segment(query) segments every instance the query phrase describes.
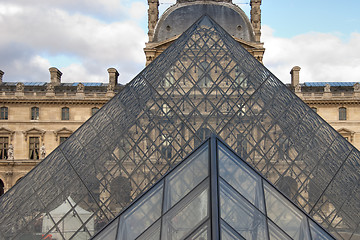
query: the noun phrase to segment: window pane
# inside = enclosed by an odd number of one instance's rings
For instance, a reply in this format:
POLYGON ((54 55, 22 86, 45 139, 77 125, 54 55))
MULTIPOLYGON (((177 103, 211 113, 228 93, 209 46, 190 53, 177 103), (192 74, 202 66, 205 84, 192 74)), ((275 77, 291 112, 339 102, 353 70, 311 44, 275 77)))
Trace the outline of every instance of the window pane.
POLYGON ((342 107, 340 108, 339 109, 339 120, 346 120, 346 108, 342 107))
POLYGON ((232 229, 223 221, 221 221, 221 240, 244 240, 244 238, 237 233, 232 229))
POLYGON ((8 118, 8 108, 6 107, 1 107, 0 112, 0 120, 7 120, 8 118))
POLYGON ((267 239, 266 222, 265 216, 262 213, 249 203, 242 197, 231 189, 225 182, 221 180, 220 183, 220 204, 221 218, 228 224, 233 228, 242 236, 246 239, 252 240, 261 239, 267 239))
POLYGON ((8 137, 0 137, 0 159, 7 159, 8 157, 8 141, 9 141, 8 137))
POLYGON ((190 240, 211 240, 211 236, 210 229, 211 229, 209 225, 210 225, 210 222, 208 221, 202 226, 194 233, 190 236, 185 239, 190 240))
POLYGON ((32 108, 31 109, 31 120, 38 120, 39 118, 39 109, 40 108, 34 107, 32 108))
POLYGON ((138 202, 130 208, 121 216, 120 221, 120 230, 119 234, 118 239, 123 239, 132 240, 136 238, 158 219, 161 215, 162 198, 163 188, 163 184, 161 183, 154 188, 144 196, 140 199, 142 200, 138 202))
POLYGON ((261 181, 261 177, 257 174, 244 163, 233 154, 223 145, 219 142, 219 150, 218 154, 219 158, 219 168, 220 176, 223 178, 244 197, 260 210, 264 213, 264 203, 262 186, 261 181))
POLYGON ((69 120, 69 108, 65 107, 63 108, 62 109, 62 120, 69 120))
POLYGON ((332 240, 333 238, 320 227, 316 224, 313 221, 309 220, 310 228, 311 232, 312 240, 332 240))
POLYGON ((202 181, 208 176, 208 164, 209 160, 208 151, 208 145, 206 145, 200 149, 189 157, 183 165, 178 167, 178 170, 171 174, 166 178, 166 185, 165 196, 164 213, 173 206, 182 198, 193 189, 202 181))
POLYGON ((145 232, 140 236, 135 240, 159 240, 160 238, 160 234, 161 220, 159 220, 145 232))
POLYGON ((292 238, 302 240, 306 239, 310 239, 309 234, 309 230, 307 225, 307 221, 305 215, 298 210, 295 206, 291 205, 289 201, 276 190, 268 184, 264 182, 265 203, 266 201, 267 216, 278 226, 292 238))
POLYGON ((116 239, 116 235, 118 227, 119 218, 118 218, 115 220, 110 224, 93 239, 95 240, 114 240, 116 239))
POLYGON ((180 202, 163 217, 162 240, 170 239, 175 240, 181 239, 192 231, 199 226, 203 220, 207 219, 209 212, 209 196, 208 181, 206 184, 202 184, 191 193, 184 199, 180 202))
POLYGON ((279 228, 273 223, 269 220, 268 221, 268 226, 269 230, 270 240, 290 240, 292 239, 288 236, 279 228))
POLYGON ((29 158, 32 159, 39 159, 39 147, 40 149, 39 142, 39 137, 29 137, 29 158))

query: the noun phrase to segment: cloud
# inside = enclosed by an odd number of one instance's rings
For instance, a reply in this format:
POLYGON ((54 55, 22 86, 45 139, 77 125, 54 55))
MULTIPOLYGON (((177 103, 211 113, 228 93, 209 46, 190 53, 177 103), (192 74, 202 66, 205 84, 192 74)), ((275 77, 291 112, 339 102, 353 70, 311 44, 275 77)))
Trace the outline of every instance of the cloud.
POLYGON ((276 37, 273 30, 268 26, 262 26, 262 39, 266 49, 264 57, 264 65, 276 75, 281 80, 286 83, 290 82, 290 71, 293 66, 301 66, 300 78, 300 82, 325 82, 329 81, 348 82, 353 82, 360 81, 360 57, 358 54, 360 51, 360 33, 353 33, 348 41, 343 41, 337 33, 320 33, 312 32, 299 35, 289 39, 276 37))
MULTIPOLYGON (((145 4, 136 2, 129 4, 127 20, 118 19, 109 22, 98 16, 94 17, 81 12, 70 12, 63 6, 59 6, 56 1, 34 0, 31 6, 23 0, 17 0, 10 4, 0 3, 0 28, 4 34, 0 39, 0 69, 5 72, 4 81, 48 81, 49 77, 48 69, 60 56, 64 59, 76 59, 76 62, 66 62, 62 64, 63 81, 81 81, 76 78, 92 81, 107 81, 107 74, 106 69, 110 67, 116 67, 122 76, 133 76, 145 66, 145 56, 142 50, 147 40, 146 33, 139 25, 146 15, 141 13, 146 8, 145 4), (26 74, 29 68, 37 72, 33 74, 26 74), (50 7, 49 2, 56 6, 50 7), (75 70, 76 66, 80 69, 75 70), (129 69, 135 72, 129 72, 129 69)), ((99 8, 107 8, 110 1, 91 1, 80 1, 89 8, 95 8, 102 2, 107 2, 99 8)), ((70 7, 74 1, 59 1, 63 5, 70 7)), ((121 78, 124 83, 131 80, 121 78)))

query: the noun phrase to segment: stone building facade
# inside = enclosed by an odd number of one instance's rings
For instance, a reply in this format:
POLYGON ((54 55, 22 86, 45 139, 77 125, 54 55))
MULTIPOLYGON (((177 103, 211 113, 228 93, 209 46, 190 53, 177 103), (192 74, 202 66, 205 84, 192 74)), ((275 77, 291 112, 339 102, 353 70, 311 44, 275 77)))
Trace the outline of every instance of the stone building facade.
POLYGON ((50 68, 50 82, 34 82, 30 83, 2 82, 3 78, 4 72, 0 71, 0 116, 0 194, 4 193, 68 137, 81 125, 119 91, 123 87, 117 84, 118 72, 113 68, 108 68, 109 78, 109 83, 82 83, 78 82, 70 83, 61 83, 61 77, 62 73, 56 68, 50 68))

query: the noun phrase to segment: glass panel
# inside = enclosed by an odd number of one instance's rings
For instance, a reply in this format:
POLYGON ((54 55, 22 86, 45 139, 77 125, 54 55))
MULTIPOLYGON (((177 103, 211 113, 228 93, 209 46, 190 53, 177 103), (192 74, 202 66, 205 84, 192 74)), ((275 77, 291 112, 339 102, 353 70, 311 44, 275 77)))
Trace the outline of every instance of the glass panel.
POLYGON ((244 162, 237 157, 228 149, 223 145, 220 142, 218 146, 219 168, 220 176, 223 178, 244 197, 248 200, 260 210, 264 213, 264 203, 262 186, 261 181, 261 177, 247 166, 244 162))
POLYGON ((121 215, 119 228, 120 230, 118 237, 119 240, 122 239, 131 240, 135 239, 161 216, 161 212, 163 187, 163 183, 161 182, 143 197, 139 199, 139 202, 137 202, 121 215))
POLYGON ((173 206, 182 198, 193 189, 202 181, 208 176, 208 165, 209 161, 208 150, 208 143, 204 146, 200 148, 197 152, 193 153, 185 163, 177 167, 176 171, 175 171, 167 176, 165 185, 166 191, 165 196, 164 213, 173 206))
POLYGON ((220 210, 221 214, 221 218, 225 221, 240 234, 246 239, 267 239, 266 222, 265 216, 253 206, 246 201, 243 197, 239 195, 228 186, 225 182, 221 180, 220 183, 220 203, 221 205, 220 210))
POLYGON ((139 240, 159 240, 160 238, 160 234, 161 220, 158 220, 156 223, 147 230, 140 236, 136 239, 139 240))
POLYGON ((185 239, 188 240, 211 240, 211 235, 210 231, 211 229, 209 225, 210 225, 210 222, 208 221, 199 228, 195 233, 185 239))
POLYGON ((221 221, 221 240, 243 240, 245 239, 241 236, 224 222, 225 221, 221 221))
POLYGON ((197 228, 202 221, 208 218, 209 214, 209 185, 207 181, 192 191, 186 198, 181 201, 163 217, 162 240, 176 240, 181 239, 188 234, 194 229, 197 228))
POLYGON ((268 225, 270 240, 290 240, 292 239, 278 227, 273 223, 269 220, 268 221, 268 225))
POLYGON ((319 226, 315 223, 313 221, 309 220, 309 222, 311 233, 312 240, 332 240, 333 238, 319 226))
POLYGON ((305 215, 298 210, 293 204, 267 183, 264 183, 265 203, 266 201, 267 216, 277 225, 292 238, 302 240, 306 239, 310 239, 309 232, 305 215))
POLYGON ((116 238, 116 234, 117 234, 119 218, 116 219, 106 227, 106 228, 93 238, 93 240, 115 240, 116 238))

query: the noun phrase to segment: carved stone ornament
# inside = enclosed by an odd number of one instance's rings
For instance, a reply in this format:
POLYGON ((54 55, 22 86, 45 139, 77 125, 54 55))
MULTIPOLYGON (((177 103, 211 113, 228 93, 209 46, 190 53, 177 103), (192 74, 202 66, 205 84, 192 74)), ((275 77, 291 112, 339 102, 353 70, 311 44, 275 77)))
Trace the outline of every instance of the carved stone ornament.
POLYGON ((354 87, 354 92, 360 92, 360 83, 355 83, 353 87, 354 87))
POLYGON ((41 147, 40 146, 40 151, 41 159, 44 159, 46 155, 46 149, 43 143, 41 147))
POLYGON ((107 92, 113 92, 114 90, 114 86, 111 84, 110 83, 107 87, 107 92))
POLYGON ((324 92, 331 92, 331 89, 330 91, 331 87, 330 84, 326 84, 324 88, 324 92))
POLYGON ((77 92, 82 92, 80 93, 84 92, 84 90, 85 86, 81 83, 80 82, 77 86, 77 92))
POLYGON ((20 82, 16 84, 16 91, 19 92, 23 92, 24 90, 24 84, 20 82))
POLYGON ((301 92, 301 85, 299 84, 298 83, 295 87, 295 92, 297 93, 301 92))
POLYGON ((12 144, 9 144, 8 151, 8 160, 14 160, 14 148, 12 144))
POLYGON ((46 87, 47 92, 54 92, 54 85, 52 83, 48 83, 46 87))
POLYGON ((40 134, 41 138, 41 142, 42 141, 44 140, 44 136, 46 132, 46 131, 35 128, 32 128, 26 131, 23 131, 23 133, 25 137, 25 141, 27 141, 28 136, 31 135, 35 135, 39 136, 40 134))

